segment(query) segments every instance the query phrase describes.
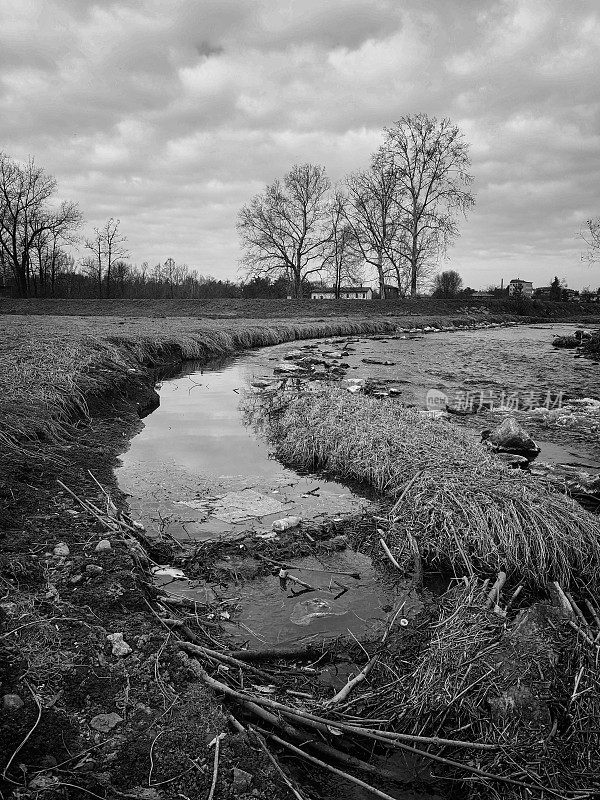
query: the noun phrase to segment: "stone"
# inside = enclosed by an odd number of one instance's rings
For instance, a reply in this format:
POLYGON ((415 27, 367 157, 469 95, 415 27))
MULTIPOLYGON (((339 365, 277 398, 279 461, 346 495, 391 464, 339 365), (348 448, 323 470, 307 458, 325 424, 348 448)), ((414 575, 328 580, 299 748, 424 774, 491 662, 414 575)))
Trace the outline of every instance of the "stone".
POLYGON ((64 542, 59 542, 53 549, 53 556, 61 558, 65 558, 69 556, 70 552, 68 545, 64 542))
POLYGON ((103 572, 103 568, 100 566, 94 563, 86 565, 86 573, 93 576, 98 575, 103 572))
POLYGON ((132 652, 132 648, 124 640, 122 633, 115 633, 107 635, 107 639, 112 645, 112 654, 119 657, 123 657, 128 655, 132 652))
POLYGON ((15 712, 19 710, 24 706, 24 702, 20 696, 16 694, 7 694, 2 697, 2 709, 7 712, 15 712))
POLYGON ((233 767, 233 786, 236 790, 241 791, 249 788, 252 783, 253 778, 251 774, 237 767, 233 767))
POLYGON ((102 553, 110 551, 112 548, 111 542, 107 538, 99 541, 95 548, 95 552, 102 553))
POLYGON ((108 714, 101 714, 94 716, 90 722, 90 726, 101 733, 108 733, 117 725, 123 722, 123 718, 115 712, 112 712, 108 714))
POLYGON ((501 451, 522 454, 535 454, 539 453, 539 448, 535 442, 517 422, 514 417, 509 416, 498 426, 487 435, 486 441, 493 449, 501 451))

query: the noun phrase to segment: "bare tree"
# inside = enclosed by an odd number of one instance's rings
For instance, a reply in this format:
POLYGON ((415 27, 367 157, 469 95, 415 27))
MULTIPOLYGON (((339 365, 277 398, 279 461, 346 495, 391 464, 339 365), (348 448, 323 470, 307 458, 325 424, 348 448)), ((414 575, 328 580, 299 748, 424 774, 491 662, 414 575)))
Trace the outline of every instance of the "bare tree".
POLYGON ((588 248, 586 252, 582 254, 582 260, 586 260, 590 262, 596 261, 600 259, 600 216, 586 221, 585 227, 580 233, 588 248))
POLYGON ((329 223, 330 235, 324 247, 323 267, 328 277, 332 282, 336 298, 340 297, 340 290, 344 281, 351 284, 362 280, 361 268, 362 258, 356 244, 353 230, 347 219, 347 197, 341 190, 337 190, 329 204, 329 223))
POLYGON ((237 227, 245 253, 242 262, 248 277, 285 276, 290 281, 293 297, 301 297, 303 282, 322 269, 323 249, 330 236, 328 223, 327 200, 330 184, 323 167, 310 164, 295 165, 284 177, 282 181, 277 180, 243 206, 239 213, 237 227))
POLYGON ((370 169, 350 175, 346 180, 348 199, 344 207, 344 212, 353 234, 353 240, 364 261, 376 268, 381 300, 385 298, 385 284, 391 268, 399 267, 398 252, 399 215, 396 194, 398 190, 398 172, 393 163, 389 163, 378 157, 374 157, 370 169))
POLYGON ((465 214, 475 203, 469 188, 473 179, 469 173, 470 161, 467 145, 460 130, 447 119, 439 121, 424 114, 402 116, 391 128, 385 128, 385 141, 378 154, 381 159, 397 169, 401 190, 397 190, 394 196, 400 210, 400 223, 404 232, 405 255, 410 267, 410 290, 413 297, 417 292, 419 272, 435 252, 443 253, 458 234, 457 214, 465 214))
MULTIPOLYGON (((101 228, 94 228, 94 236, 85 240, 85 247, 93 253, 93 261, 97 278, 99 297, 102 297, 102 283, 106 281, 106 297, 110 297, 113 266, 115 262, 126 258, 129 254, 125 244, 126 238, 119 230, 120 220, 111 217, 101 228)), ((88 256, 87 265, 91 269, 91 264, 88 256)))
POLYGON ((54 201, 57 185, 55 178, 49 175, 30 158, 25 164, 20 164, 0 152, 0 246, 3 262, 9 265, 19 296, 26 297, 32 292, 32 257, 36 245, 42 247, 41 241, 48 233, 57 239, 72 237, 81 224, 82 216, 76 204, 64 201, 57 205, 54 201))

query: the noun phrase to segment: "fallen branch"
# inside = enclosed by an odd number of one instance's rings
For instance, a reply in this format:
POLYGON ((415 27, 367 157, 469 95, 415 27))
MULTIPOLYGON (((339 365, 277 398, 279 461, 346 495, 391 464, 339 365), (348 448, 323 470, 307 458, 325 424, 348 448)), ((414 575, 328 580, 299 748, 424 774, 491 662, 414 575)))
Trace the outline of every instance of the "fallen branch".
POLYGON ((179 639, 176 643, 181 649, 195 656, 203 657, 208 657, 229 665, 243 669, 264 679, 271 681, 272 677, 269 673, 252 666, 229 655, 200 645, 180 640, 179 639))
POLYGON ((366 679, 378 660, 380 654, 375 654, 368 662, 365 666, 354 678, 350 679, 340 691, 329 700, 324 704, 329 707, 343 702, 357 685, 366 679))
POLYGON ((305 798, 284 771, 275 756, 270 752, 262 735, 256 730, 249 725, 249 730, 256 739, 261 748, 275 769, 296 799, 297 800, 305 800, 305 798))
POLYGON ((310 645, 304 648, 279 649, 268 649, 260 651, 252 650, 240 650, 230 651, 230 655, 242 661, 265 661, 281 659, 290 660, 311 659, 329 655, 329 651, 323 651, 321 648, 310 645))
POLYGON ((296 719, 309 727, 316 727, 314 723, 327 726, 330 733, 332 728, 344 732, 384 742, 391 746, 399 745, 400 740, 429 744, 483 750, 499 750, 499 745, 451 740, 438 737, 428 737, 401 733, 377 731, 329 719, 295 708, 290 707, 266 697, 251 695, 237 691, 209 676, 199 663, 191 661, 190 666, 198 677, 214 690, 232 697, 240 701, 253 702, 280 712, 286 715, 296 719))
POLYGON ((279 561, 268 558, 259 554, 255 554, 255 557, 263 561, 267 562, 284 569, 291 570, 305 571, 314 573, 340 575, 360 579, 360 573, 358 572, 339 571, 331 569, 321 569, 302 566, 302 567, 287 563, 288 562, 279 561))
POLYGON ((354 784, 359 786, 383 800, 396 800, 392 796, 373 787, 361 780, 308 754, 304 751, 288 742, 273 734, 266 733, 272 740, 312 763, 354 784))

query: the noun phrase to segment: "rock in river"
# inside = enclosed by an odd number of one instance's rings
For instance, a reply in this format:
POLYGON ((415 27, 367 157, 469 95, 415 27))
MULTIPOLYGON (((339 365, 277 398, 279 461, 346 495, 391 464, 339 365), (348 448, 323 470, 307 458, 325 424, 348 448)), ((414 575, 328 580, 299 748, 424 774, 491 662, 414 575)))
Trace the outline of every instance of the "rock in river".
POLYGON ((491 449, 502 452, 515 453, 530 458, 535 458, 540 451, 540 449, 535 442, 517 422, 515 418, 511 416, 505 419, 501 424, 485 436, 485 440, 491 449))

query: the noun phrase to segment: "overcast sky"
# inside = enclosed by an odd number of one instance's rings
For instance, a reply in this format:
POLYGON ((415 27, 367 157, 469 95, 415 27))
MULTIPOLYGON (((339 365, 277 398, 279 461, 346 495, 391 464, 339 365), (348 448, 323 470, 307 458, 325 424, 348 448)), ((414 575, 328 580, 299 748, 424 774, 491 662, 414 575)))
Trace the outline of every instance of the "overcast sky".
POLYGON ((19 159, 31 154, 58 179, 61 196, 79 202, 90 229, 110 216, 120 217, 134 261, 161 262, 170 256, 206 274, 235 279, 240 251, 234 223, 239 206, 294 164, 308 161, 324 165, 333 181, 364 165, 381 140, 381 130, 403 114, 420 112, 453 119, 471 144, 477 203, 444 267, 456 268, 475 289, 518 276, 545 285, 556 273, 572 286, 600 285, 600 268, 582 263, 578 230, 586 217, 600 215, 600 3, 596 0, 177 0, 0 0, 0 149, 19 159))

